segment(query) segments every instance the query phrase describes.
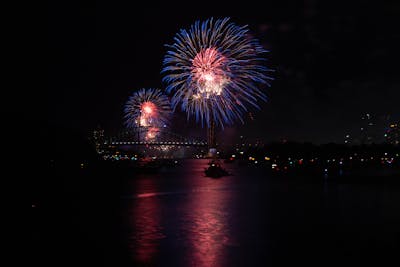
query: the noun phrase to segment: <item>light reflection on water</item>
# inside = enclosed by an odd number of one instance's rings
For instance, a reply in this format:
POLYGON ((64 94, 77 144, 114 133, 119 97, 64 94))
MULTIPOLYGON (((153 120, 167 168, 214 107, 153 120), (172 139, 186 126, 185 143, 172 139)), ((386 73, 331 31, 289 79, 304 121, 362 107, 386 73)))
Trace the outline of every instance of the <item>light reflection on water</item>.
POLYGON ((187 230, 190 237, 191 252, 193 259, 192 263, 196 263, 197 266, 216 266, 222 262, 224 258, 224 250, 227 244, 233 239, 232 235, 229 231, 228 224, 229 224, 228 217, 230 208, 230 198, 232 191, 205 191, 194 194, 187 203, 187 209, 192 211, 185 215, 191 222, 187 230))
MULTIPOLYGON (((140 262, 150 262, 156 254, 158 250, 158 241, 166 236, 162 232, 160 208, 161 208, 161 199, 154 197, 148 197, 134 204, 131 219, 135 229, 136 229, 131 237, 133 244, 131 248, 134 252, 135 258, 140 262)), ((143 183, 139 180, 137 184, 139 191, 143 183)), ((152 183, 155 188, 157 183, 151 180, 146 183, 152 183)))
MULTIPOLYGON (((400 198, 397 193, 398 187, 385 186, 341 184, 332 183, 322 177, 320 182, 314 183, 283 180, 273 182, 267 174, 258 172, 250 174, 234 165, 225 165, 235 175, 215 179, 204 177, 203 169, 208 161, 186 161, 181 168, 157 174, 139 175, 132 179, 128 193, 121 197, 128 207, 124 211, 130 214, 127 235, 134 263, 141 266, 288 266, 292 261, 306 263, 313 266, 321 266, 317 256, 330 259, 333 267, 346 262, 350 265, 361 261, 363 255, 391 254, 395 247, 392 239, 399 235, 395 227, 381 226, 399 224, 400 220, 398 213, 400 198)), ((366 263, 371 259, 365 258, 366 263)))
MULTIPOLYGON (((133 202, 131 213, 132 233, 130 238, 135 262, 145 265, 163 265, 158 260, 160 249, 163 245, 163 238, 168 243, 178 243, 174 246, 185 251, 185 253, 179 252, 181 258, 177 264, 195 266, 219 266, 224 260, 224 248, 234 240, 229 230, 228 214, 231 209, 231 195, 235 188, 226 183, 230 177, 223 177, 226 179, 212 179, 204 176, 203 170, 206 166, 207 161, 197 161, 187 163, 185 168, 180 171, 182 178, 177 186, 181 190, 167 191, 161 191, 160 184, 164 183, 161 179, 170 179, 161 175, 155 178, 151 176, 143 176, 135 180, 135 189, 136 193, 131 196, 123 196, 133 202)), ((169 188, 164 185, 163 189, 169 188)))

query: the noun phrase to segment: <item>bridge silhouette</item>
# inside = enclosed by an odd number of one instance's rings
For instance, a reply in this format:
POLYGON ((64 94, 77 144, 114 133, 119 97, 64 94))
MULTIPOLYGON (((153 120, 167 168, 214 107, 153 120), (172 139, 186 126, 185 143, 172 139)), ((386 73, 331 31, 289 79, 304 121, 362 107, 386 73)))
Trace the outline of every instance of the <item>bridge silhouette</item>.
POLYGON ((154 138, 146 138, 146 134, 148 133, 148 129, 143 127, 130 130, 122 131, 115 136, 109 138, 104 141, 103 145, 124 145, 139 146, 143 145, 148 146, 184 146, 201 147, 205 147, 209 144, 205 141, 193 138, 183 136, 172 132, 163 127, 162 130, 157 131, 154 138))
POLYGON ((170 141, 166 142, 148 141, 141 142, 143 141, 137 142, 139 141, 115 141, 109 142, 105 141, 104 144, 107 145, 152 145, 156 146, 167 145, 186 146, 207 146, 207 142, 181 142, 170 141))

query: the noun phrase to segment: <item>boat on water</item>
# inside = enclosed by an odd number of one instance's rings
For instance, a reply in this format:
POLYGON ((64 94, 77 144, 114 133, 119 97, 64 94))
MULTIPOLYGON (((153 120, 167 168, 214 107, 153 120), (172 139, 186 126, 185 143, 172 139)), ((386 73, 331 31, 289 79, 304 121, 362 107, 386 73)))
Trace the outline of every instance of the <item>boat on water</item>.
POLYGON ((221 165, 218 161, 214 160, 213 160, 209 162, 209 166, 206 168, 205 169, 205 173, 207 177, 218 178, 220 177, 229 175, 229 174, 221 165))

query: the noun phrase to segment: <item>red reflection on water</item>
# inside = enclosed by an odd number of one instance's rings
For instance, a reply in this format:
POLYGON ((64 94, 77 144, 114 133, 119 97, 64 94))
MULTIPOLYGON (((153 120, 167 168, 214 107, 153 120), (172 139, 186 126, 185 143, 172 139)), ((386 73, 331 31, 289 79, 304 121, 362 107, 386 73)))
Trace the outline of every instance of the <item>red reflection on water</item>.
MULTIPOLYGON (((191 211, 191 213, 187 215, 190 217, 191 224, 188 238, 191 246, 192 255, 190 255, 192 263, 196 266, 224 266, 223 262, 226 261, 225 256, 224 256, 227 245, 234 245, 235 242, 229 232, 229 217, 231 210, 229 206, 230 203, 231 191, 227 190, 215 190, 211 189, 207 191, 203 191, 193 194, 189 203, 190 207, 187 209, 191 211)), ((210 179, 208 178, 201 177, 204 179, 210 179)))
POLYGON ((235 217, 234 197, 237 192, 230 187, 232 177, 224 177, 220 179, 207 178, 204 174, 204 169, 207 165, 207 161, 197 161, 195 162, 185 162, 185 167, 175 172, 173 176, 151 177, 135 180, 135 187, 136 193, 133 202, 131 217, 132 232, 131 241, 135 262, 142 266, 156 266, 165 264, 167 266, 227 266, 227 250, 229 246, 238 246, 237 242, 230 224, 230 220, 235 217))
MULTIPOLYGON (((158 197, 149 195, 149 197, 143 196, 133 200, 135 203, 132 210, 131 219, 135 229, 132 238, 133 248, 135 261, 142 263, 151 263, 156 255, 157 255, 159 247, 159 240, 165 237, 162 231, 160 210, 161 206, 160 200, 158 197)), ((156 188, 157 186, 152 179, 141 179, 136 183, 140 191, 144 191, 148 188, 156 188)))

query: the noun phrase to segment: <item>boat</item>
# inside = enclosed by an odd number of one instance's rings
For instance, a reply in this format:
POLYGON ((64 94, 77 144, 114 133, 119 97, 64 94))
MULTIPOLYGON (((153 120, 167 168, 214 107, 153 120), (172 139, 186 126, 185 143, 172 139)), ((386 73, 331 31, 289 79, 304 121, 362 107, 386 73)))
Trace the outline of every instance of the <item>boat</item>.
POLYGON ((209 167, 207 168, 205 168, 205 173, 207 177, 218 178, 220 177, 229 175, 229 173, 223 168, 222 167, 218 161, 217 161, 214 160, 209 163, 209 167))

